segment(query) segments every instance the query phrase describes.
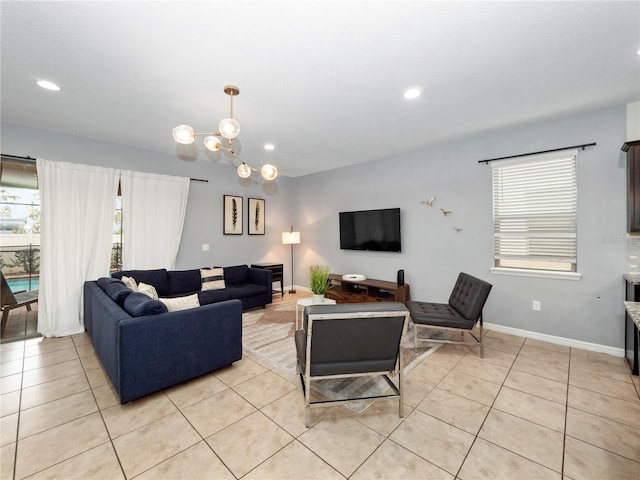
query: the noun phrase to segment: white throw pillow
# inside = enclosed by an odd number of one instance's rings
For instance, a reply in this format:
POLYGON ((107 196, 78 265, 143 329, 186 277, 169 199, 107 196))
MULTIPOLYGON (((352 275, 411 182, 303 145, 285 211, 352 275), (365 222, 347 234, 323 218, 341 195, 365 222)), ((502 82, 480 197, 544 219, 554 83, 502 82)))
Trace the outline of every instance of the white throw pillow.
POLYGON ((203 269, 200 269, 201 277, 201 289, 202 291, 223 289, 226 288, 224 278, 224 272, 223 268, 207 268, 203 269))
POLYGON ((143 293, 148 296, 155 300, 158 300, 158 295, 156 290, 154 286, 147 284, 141 282, 141 283, 138 284, 137 289, 138 292, 143 293))
POLYGON ((122 276, 121 280, 125 285, 126 286, 135 292, 138 291, 137 283, 133 277, 123 276, 122 276))
POLYGON ((198 307, 200 306, 197 293, 188 296, 172 298, 159 298, 160 301, 166 305, 169 312, 183 310, 198 307))

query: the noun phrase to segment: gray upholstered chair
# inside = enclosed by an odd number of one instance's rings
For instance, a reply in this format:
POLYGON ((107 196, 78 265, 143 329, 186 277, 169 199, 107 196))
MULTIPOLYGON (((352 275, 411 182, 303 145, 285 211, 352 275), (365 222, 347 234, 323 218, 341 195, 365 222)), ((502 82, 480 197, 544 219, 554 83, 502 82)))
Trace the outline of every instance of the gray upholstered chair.
POLYGON ((482 311, 491 289, 492 285, 482 280, 462 272, 460 272, 447 304, 416 301, 405 302, 410 312, 414 330, 414 347, 417 348, 418 336, 418 327, 423 328, 441 330, 451 330, 460 332, 462 337, 460 341, 448 339, 426 339, 430 342, 443 343, 464 343, 464 331, 468 332, 473 339, 480 344, 481 359, 484 357, 484 348, 482 340, 483 334, 483 322, 482 311), (472 332, 477 323, 479 327, 479 332, 477 336, 472 332))
POLYGON ((305 308, 304 314, 303 329, 295 332, 295 341, 297 353, 297 365, 305 397, 305 424, 308 428, 310 421, 310 407, 315 406, 324 406, 356 400, 371 400, 394 397, 399 398, 399 416, 403 418, 403 405, 402 394, 403 388, 402 365, 400 342, 409 318, 409 312, 404 304, 393 302, 328 305, 312 305, 305 308), (311 402, 311 382, 325 379, 366 376, 372 375, 383 376, 393 393, 374 396, 311 402), (395 384, 389 377, 389 373, 398 376, 395 384))

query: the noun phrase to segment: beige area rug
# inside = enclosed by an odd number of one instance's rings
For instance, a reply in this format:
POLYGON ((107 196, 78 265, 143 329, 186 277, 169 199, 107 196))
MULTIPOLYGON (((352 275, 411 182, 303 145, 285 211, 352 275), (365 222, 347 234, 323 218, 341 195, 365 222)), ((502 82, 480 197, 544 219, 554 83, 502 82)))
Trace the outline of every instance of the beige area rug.
MULTIPOLYGON (((294 340, 296 308, 296 299, 288 301, 271 304, 264 309, 250 311, 243 314, 243 349, 267 364, 290 376, 297 377, 296 362, 296 350, 294 340)), ((358 377, 354 378, 316 381, 312 385, 313 390, 332 400, 381 395, 388 391, 389 387, 382 377, 358 377)), ((421 343, 416 352, 413 347, 413 332, 406 332, 402 340, 403 369, 405 376, 424 359, 437 350, 442 345, 435 343, 421 343)), ((344 405, 359 413, 373 402, 369 401, 350 402, 344 405)))

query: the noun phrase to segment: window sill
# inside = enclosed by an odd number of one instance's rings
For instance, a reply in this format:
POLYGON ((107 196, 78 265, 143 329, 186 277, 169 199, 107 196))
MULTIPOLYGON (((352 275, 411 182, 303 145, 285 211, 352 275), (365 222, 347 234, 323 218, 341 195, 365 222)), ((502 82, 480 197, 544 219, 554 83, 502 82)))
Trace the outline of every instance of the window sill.
POLYGON ((554 279, 580 281, 582 274, 575 272, 562 272, 538 270, 512 268, 494 267, 490 269, 491 273, 503 275, 521 276, 530 277, 554 279))

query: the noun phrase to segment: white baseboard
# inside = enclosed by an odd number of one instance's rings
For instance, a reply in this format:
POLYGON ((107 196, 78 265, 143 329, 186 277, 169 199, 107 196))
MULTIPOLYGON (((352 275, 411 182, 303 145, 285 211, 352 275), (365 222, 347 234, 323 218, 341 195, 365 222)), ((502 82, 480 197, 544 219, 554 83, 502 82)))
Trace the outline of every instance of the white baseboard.
POLYGON ((484 323, 484 328, 495 331, 521 337, 525 337, 565 346, 573 347, 591 351, 603 353, 619 357, 624 357, 625 353, 624 349, 566 338, 550 335, 489 323, 484 323))
MULTIPOLYGON (((293 288, 295 291, 299 290, 307 292, 311 292, 311 290, 309 287, 297 285, 293 285, 293 288)), ((284 285, 284 289, 285 293, 291 290, 292 288, 292 286, 290 285, 284 285)))

